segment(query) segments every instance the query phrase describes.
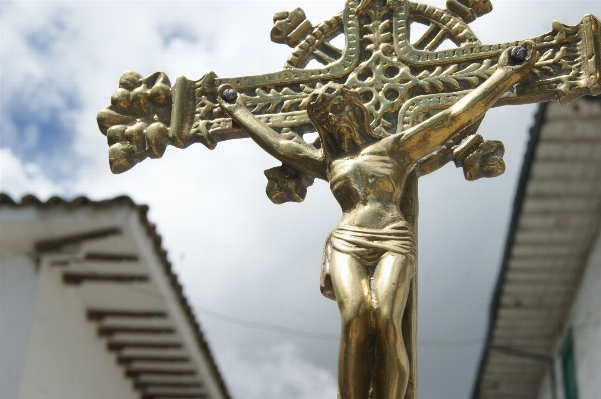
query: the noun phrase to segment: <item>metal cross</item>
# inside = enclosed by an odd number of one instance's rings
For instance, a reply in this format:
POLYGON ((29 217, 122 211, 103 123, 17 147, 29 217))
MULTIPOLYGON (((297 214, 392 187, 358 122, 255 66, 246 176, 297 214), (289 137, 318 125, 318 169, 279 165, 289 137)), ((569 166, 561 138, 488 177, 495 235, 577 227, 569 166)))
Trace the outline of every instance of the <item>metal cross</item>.
MULTIPOLYGON (((135 72, 127 72, 121 76, 118 90, 111 98, 111 105, 99 112, 97 120, 101 131, 108 138, 110 167, 113 173, 122 173, 146 158, 160 158, 168 145, 184 148, 194 143, 202 143, 211 150, 221 141, 246 137, 246 133, 229 119, 218 104, 217 89, 224 84, 231 85, 257 118, 289 140, 303 140, 303 134, 316 131, 306 113, 307 97, 330 82, 342 83, 356 90, 369 113, 371 127, 381 135, 401 133, 456 103, 494 74, 499 57, 507 48, 518 46, 521 42, 487 45, 480 42, 467 24, 493 10, 489 0, 448 0, 446 9, 404 0, 348 0, 342 12, 315 26, 309 22, 300 8, 275 14, 271 40, 295 48, 281 71, 260 75, 220 79, 212 72, 195 81, 179 76, 172 88, 165 73, 157 72, 144 78, 135 72), (411 26, 416 23, 428 25, 426 32, 415 41, 411 36, 411 26), (344 34, 345 48, 337 48, 331 41, 344 34), (454 43, 454 49, 439 49, 447 39, 454 43), (322 65, 316 68, 307 67, 313 59, 322 65)), ((588 14, 576 27, 553 22, 551 32, 531 39, 538 54, 538 61, 528 76, 505 93, 494 105, 523 104, 558 100, 564 105, 582 96, 601 94, 601 21, 588 14)), ((443 147, 419 161, 407 181, 400 208, 405 218, 415 229, 417 220, 417 177, 431 172, 451 161, 463 168, 466 180, 496 176, 505 170, 501 160, 497 169, 484 171, 483 164, 491 153, 499 159, 503 154, 503 143, 483 140, 477 133, 478 122, 455 137, 443 147)), ((268 180, 267 193, 272 202, 302 201, 314 178, 285 165, 265 171, 268 180)), ((411 373, 406 398, 416 399, 416 282, 414 277, 402 325, 411 364, 411 373)), ((518 50, 512 57, 518 60, 523 56, 518 50)), ((310 145, 319 148, 319 138, 310 145)))

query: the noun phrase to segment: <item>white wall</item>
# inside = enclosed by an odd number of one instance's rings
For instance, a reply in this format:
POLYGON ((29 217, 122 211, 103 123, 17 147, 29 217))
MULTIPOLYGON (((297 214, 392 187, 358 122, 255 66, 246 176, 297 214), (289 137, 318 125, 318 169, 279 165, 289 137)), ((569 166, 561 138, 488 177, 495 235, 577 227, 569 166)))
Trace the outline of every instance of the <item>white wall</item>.
MULTIPOLYGON (((13 398, 26 399, 50 398, 55 399, 80 399, 84 398, 105 399, 139 399, 139 393, 133 389, 131 381, 124 376, 124 369, 116 364, 115 355, 106 350, 106 341, 97 336, 95 324, 86 320, 85 306, 77 292, 78 286, 65 286, 62 281, 62 267, 49 265, 42 262, 37 283, 35 300, 24 365, 19 384, 19 394, 13 398)), ((5 399, 13 399, 9 396, 5 399)))
MULTIPOLYGON (((576 368, 579 395, 579 399, 599 399, 601 391, 601 234, 600 234, 591 253, 577 294, 569 316, 569 321, 565 329, 572 328, 575 348, 576 368)), ((547 375, 541 385, 539 393, 539 399, 553 399, 550 387, 549 375, 547 375)), ((557 393, 557 399, 564 399, 563 384, 559 359, 556 363, 557 393)), ((557 354, 566 334, 557 340, 556 350, 557 354)))
POLYGON ((26 354, 28 333, 30 329, 31 321, 34 305, 37 276, 34 258, 23 254, 19 255, 11 254, 4 250, 0 254, 0 399, 17 399, 19 382, 26 354))
POLYGON ((592 252, 583 278, 582 283, 571 313, 571 323, 574 333, 577 367, 578 386, 581 399, 599 399, 601 392, 601 235, 600 235, 592 252))

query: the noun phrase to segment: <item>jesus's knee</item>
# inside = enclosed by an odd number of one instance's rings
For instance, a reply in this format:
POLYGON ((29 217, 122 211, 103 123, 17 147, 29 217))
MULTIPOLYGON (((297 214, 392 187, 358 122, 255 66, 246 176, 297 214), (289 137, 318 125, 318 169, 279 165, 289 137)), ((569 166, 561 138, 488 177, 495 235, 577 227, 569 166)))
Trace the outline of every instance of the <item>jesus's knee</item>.
POLYGON ((371 316, 371 310, 370 306, 362 301, 358 301, 355 303, 346 304, 340 308, 341 314, 342 330, 343 334, 354 333, 358 333, 365 330, 370 324, 369 319, 371 316))
POLYGON ((395 335, 400 333, 400 316, 397 314, 400 312, 395 312, 392 305, 383 305, 378 307, 374 309, 374 317, 378 330, 387 334, 385 335, 395 335))

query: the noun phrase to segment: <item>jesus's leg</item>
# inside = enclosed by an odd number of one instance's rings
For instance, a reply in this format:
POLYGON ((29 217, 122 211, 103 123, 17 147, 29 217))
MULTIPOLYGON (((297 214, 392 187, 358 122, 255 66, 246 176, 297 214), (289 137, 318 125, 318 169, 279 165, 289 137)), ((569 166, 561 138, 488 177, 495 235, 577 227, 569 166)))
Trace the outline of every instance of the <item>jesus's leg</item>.
POLYGON ((375 315, 377 335, 377 365, 375 389, 377 399, 404 399, 409 379, 409 361, 401 328, 401 322, 407 302, 410 281, 413 276, 413 265, 409 259, 400 254, 388 253, 382 257, 374 273, 373 290, 375 298, 375 315))
POLYGON ((341 338, 338 365, 338 378, 340 399, 367 399, 370 379, 368 333, 369 335, 371 313, 369 280, 366 268, 349 255, 333 250, 330 259, 330 274, 341 316, 341 338))

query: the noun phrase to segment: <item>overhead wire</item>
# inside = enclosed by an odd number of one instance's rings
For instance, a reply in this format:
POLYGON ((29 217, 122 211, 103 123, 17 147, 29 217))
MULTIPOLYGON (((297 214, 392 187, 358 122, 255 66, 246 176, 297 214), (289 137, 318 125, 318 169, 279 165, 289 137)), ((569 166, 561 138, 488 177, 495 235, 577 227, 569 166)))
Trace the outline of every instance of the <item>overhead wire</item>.
MULTIPOLYGON (((320 333, 296 329, 269 323, 260 322, 239 318, 215 311, 195 304, 194 309, 205 315, 224 322, 242 327, 261 330, 268 331, 299 338, 320 340, 327 341, 339 341, 339 335, 335 334, 320 333)), ((418 337, 418 346, 423 347, 435 347, 439 348, 450 347, 463 347, 483 344, 483 339, 478 338, 463 340, 420 340, 418 337)), ((129 285, 121 287, 126 290, 151 297, 162 299, 162 295, 152 288, 152 290, 135 285, 129 285)), ((93 267, 82 261, 79 266, 93 272, 99 272, 93 267)))
MULTIPOLYGON (((275 332, 296 337, 332 341, 339 341, 339 335, 318 333, 289 328, 269 323, 259 322, 238 318, 198 306, 194 306, 199 312, 218 320, 243 327, 251 328, 275 332)), ((478 339, 460 340, 455 341, 451 340, 418 340, 418 346, 447 347, 459 347, 483 344, 483 339, 479 338, 478 339)))

